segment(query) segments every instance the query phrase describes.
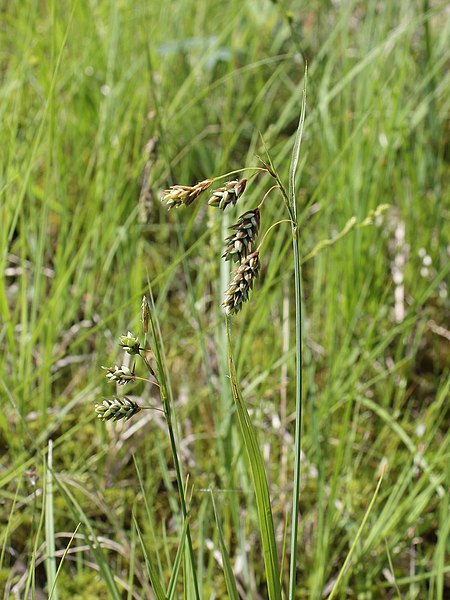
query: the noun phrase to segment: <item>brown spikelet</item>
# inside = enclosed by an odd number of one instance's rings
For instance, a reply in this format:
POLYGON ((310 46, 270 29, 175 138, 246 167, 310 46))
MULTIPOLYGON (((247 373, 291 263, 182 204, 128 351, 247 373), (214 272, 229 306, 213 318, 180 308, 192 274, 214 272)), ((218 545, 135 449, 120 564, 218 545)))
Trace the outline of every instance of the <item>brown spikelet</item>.
POLYGON ((241 180, 235 180, 227 182, 224 186, 213 191, 211 197, 208 202, 209 205, 224 210, 231 204, 234 206, 239 198, 245 190, 248 179, 243 179, 241 180))
POLYGON ((127 420, 142 410, 137 403, 127 397, 121 398, 116 397, 112 399, 106 399, 101 403, 96 403, 95 410, 98 418, 104 421, 111 420, 117 421, 121 419, 127 420))
POLYGON ((149 322, 150 310, 148 301, 146 296, 144 295, 142 300, 141 307, 141 320, 144 333, 144 334, 148 334, 149 330, 149 322))
POLYGON ((241 263, 243 259, 252 252, 254 243, 259 231, 260 221, 260 212, 258 208, 248 211, 241 215, 236 223, 229 228, 235 232, 226 238, 227 245, 224 254, 221 256, 226 260, 233 260, 241 263))
POLYGON ((169 209, 183 205, 188 206, 192 204, 198 197, 202 193, 207 189, 208 189, 214 180, 212 179, 207 179, 200 182, 193 186, 175 185, 164 191, 161 200, 166 203, 169 209))
POLYGON ((247 301, 249 293, 260 270, 259 252, 256 251, 246 257, 235 271, 233 278, 229 285, 222 306, 228 316, 236 313, 242 308, 242 304, 247 301))

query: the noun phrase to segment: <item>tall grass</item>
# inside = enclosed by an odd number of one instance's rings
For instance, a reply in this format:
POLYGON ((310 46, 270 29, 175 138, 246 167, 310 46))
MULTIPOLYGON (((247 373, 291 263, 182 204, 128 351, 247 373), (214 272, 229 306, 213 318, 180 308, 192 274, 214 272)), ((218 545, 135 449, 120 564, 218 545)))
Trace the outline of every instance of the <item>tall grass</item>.
MULTIPOLYGON (((265 240, 262 272, 250 301, 233 320, 232 340, 235 369, 266 468, 282 588, 288 590, 289 570, 296 568, 295 598, 343 597, 444 599, 449 593, 448 540, 449 470, 448 267, 448 210, 449 17, 445 2, 346 3, 226 3, 72 2, 4 3, 0 15, 0 313, 1 467, 0 588, 5 598, 56 594, 63 598, 153 597, 147 565, 175 598, 194 590, 186 535, 188 522, 201 597, 266 597, 266 582, 255 496, 228 378, 226 335, 220 301, 229 272, 219 263, 226 221, 199 203, 190 210, 167 213, 158 197, 171 183, 192 183, 264 160, 266 146, 283 182, 289 181, 289 166, 301 106, 304 60, 308 60, 308 114, 294 188, 297 194, 304 297, 303 426, 298 560, 289 569, 295 438, 295 331, 294 270, 288 224, 275 227, 265 240), (143 411, 124 425, 103 426, 94 419, 93 405, 112 391, 98 367, 118 360, 117 335, 138 330, 137 311, 149 278, 151 282, 174 406, 174 435, 184 477, 189 476, 187 521, 181 514, 172 453, 164 418, 156 411, 143 411), (368 226, 360 225, 381 204, 391 205, 368 226), (383 479, 371 511, 367 512, 382 472, 383 479), (49 440, 53 446, 52 464, 48 459, 49 440)), ((286 218, 282 200, 273 196, 265 204, 262 227, 286 218)), ((243 196, 242 212, 259 203, 267 188, 258 176, 243 196)), ((146 404, 158 401, 143 381, 135 383, 132 396, 146 404)))

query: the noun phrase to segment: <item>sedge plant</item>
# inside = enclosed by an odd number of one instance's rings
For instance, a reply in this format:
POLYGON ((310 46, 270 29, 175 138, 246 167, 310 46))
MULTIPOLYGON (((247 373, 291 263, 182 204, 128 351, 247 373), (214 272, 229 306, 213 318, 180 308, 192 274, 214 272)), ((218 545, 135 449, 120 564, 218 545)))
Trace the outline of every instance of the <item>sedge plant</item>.
MULTIPOLYGON (((99 419, 103 421, 117 421, 123 419, 128 420, 143 409, 158 410, 163 412, 166 422, 175 469, 177 486, 185 529, 188 551, 192 572, 193 587, 196 600, 201 599, 194 559, 194 552, 188 517, 188 508, 186 498, 181 466, 172 419, 172 408, 159 344, 157 330, 151 312, 148 299, 144 296, 141 307, 142 327, 144 335, 143 346, 138 338, 129 332, 119 338, 119 345, 125 352, 139 360, 146 366, 150 379, 136 376, 135 364, 131 370, 127 366, 117 367, 104 367, 108 380, 122 386, 138 379, 145 381, 158 388, 161 406, 142 406, 127 396, 104 399, 102 402, 96 404, 95 410, 99 419), (153 342, 152 348, 147 348, 147 338, 150 331, 153 342)), ((162 585, 157 578, 156 572, 149 569, 149 575, 154 590, 163 590, 162 585)))
MULTIPOLYGON (((290 224, 292 240, 295 281, 295 336, 296 364, 294 484, 292 494, 292 512, 290 534, 290 558, 288 598, 293 600, 297 586, 298 540, 298 522, 300 491, 302 412, 302 307, 299 211, 296 199, 296 176, 306 109, 306 71, 301 113, 293 150, 289 174, 289 185, 285 186, 269 155, 262 166, 245 168, 201 181, 193 185, 173 185, 163 192, 162 200, 168 209, 188 208, 208 194, 208 207, 226 212, 236 206, 255 176, 266 176, 271 183, 261 201, 257 206, 241 214, 230 228, 231 232, 224 242, 223 260, 236 264, 221 305, 225 314, 228 345, 228 361, 231 386, 243 444, 248 456, 257 507, 269 600, 282 600, 282 586, 279 559, 276 545, 273 514, 266 470, 254 427, 241 392, 232 355, 230 319, 239 312, 250 297, 252 289, 261 271, 261 257, 264 240, 273 227, 286 222, 290 224), (272 224, 259 241, 262 210, 271 192, 277 189, 286 207, 287 218, 272 224), (229 179, 230 175, 239 175, 244 172, 249 173, 248 177, 229 179), (228 179, 218 188, 216 181, 228 179)), ((191 566, 195 596, 198 600, 201 594, 201 583, 197 578, 181 464, 172 422, 172 406, 169 398, 163 364, 159 350, 158 337, 148 299, 144 297, 142 305, 142 322, 145 339, 143 344, 130 332, 120 338, 120 345, 128 354, 144 363, 151 377, 147 381, 158 388, 169 437, 176 474, 177 485, 185 527, 189 561, 191 566), (154 347, 147 348, 147 334, 150 330, 154 347)), ((103 421, 124 419, 128 420, 141 410, 154 407, 144 407, 127 396, 104 400, 96 405, 97 416, 103 421)), ((134 364, 132 368, 125 366, 103 367, 109 380, 123 386, 138 379, 134 364)), ((236 587, 230 576, 229 561, 225 546, 221 543, 228 593, 235 598, 236 587)), ((153 581, 153 589, 163 590, 162 583, 153 581)))

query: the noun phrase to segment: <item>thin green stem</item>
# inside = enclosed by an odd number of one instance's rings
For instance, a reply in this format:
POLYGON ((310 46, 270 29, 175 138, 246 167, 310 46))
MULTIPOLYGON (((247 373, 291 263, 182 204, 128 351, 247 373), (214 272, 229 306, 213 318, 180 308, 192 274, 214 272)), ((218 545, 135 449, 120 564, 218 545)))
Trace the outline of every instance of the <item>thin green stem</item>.
POLYGON ((303 349, 302 284, 301 261, 299 245, 299 233, 295 187, 296 183, 295 178, 300 155, 301 145, 306 112, 307 68, 305 66, 303 95, 301 112, 293 149, 289 173, 289 194, 277 179, 286 202, 287 208, 292 221, 292 234, 294 261, 295 303, 296 322, 295 329, 296 351, 296 386, 295 399, 296 411, 295 426, 294 483, 292 503, 292 522, 289 591, 288 600, 295 600, 298 547, 299 511, 301 472, 302 419, 303 407, 303 349))
POLYGON ((272 164, 270 162, 271 173, 276 181, 284 200, 291 219, 294 262, 295 311, 296 317, 295 332, 296 348, 296 391, 295 402, 296 408, 295 415, 294 460, 294 482, 292 502, 292 520, 290 566, 289 587, 289 600, 294 600, 296 587, 296 577, 298 550, 298 524, 301 472, 301 459, 303 404, 303 381, 302 308, 302 282, 301 260, 299 246, 299 232, 297 222, 297 212, 295 202, 295 195, 290 199, 290 195, 294 194, 292 186, 289 196, 272 164))
MULTIPOLYGON (((191 564, 195 596, 196 600, 200 600, 200 596, 197 575, 195 567, 194 553, 188 518, 188 512, 185 498, 183 482, 176 441, 172 423, 170 402, 166 387, 165 382, 161 380, 160 385, 161 401, 168 428, 172 456, 175 468, 177 484, 184 522, 187 522, 186 534, 188 546, 189 557, 191 564)), ((152 368, 145 356, 140 355, 150 372, 154 373, 152 368)))
POLYGON ((261 171, 267 172, 267 169, 263 167, 247 167, 243 168, 231 171, 219 176, 214 177, 213 181, 215 181, 226 178, 232 175, 251 170, 256 172, 247 179, 250 179, 254 177, 261 171))
POLYGON ((181 503, 182 511, 185 522, 187 522, 187 528, 186 533, 191 564, 196 600, 200 600, 199 590, 197 576, 194 559, 194 553, 189 523, 188 520, 188 512, 185 497, 180 465, 179 463, 176 442, 171 420, 170 413, 166 413, 166 418, 168 427, 171 449, 175 467, 177 483, 181 503))
POLYGON ((272 190, 277 189, 278 187, 278 185, 274 185, 267 191, 262 200, 258 206, 257 208, 260 209, 263 205, 266 199, 272 190))
POLYGON ((289 196, 279 177, 277 172, 273 169, 273 175, 284 199, 290 216, 291 216, 294 263, 295 312, 296 316, 295 332, 296 348, 296 388, 295 403, 296 407, 295 416, 294 459, 294 482, 292 502, 292 520, 290 566, 289 587, 289 600, 294 600, 296 588, 296 576, 298 552, 298 522, 300 495, 301 469, 302 426, 303 412, 303 340, 302 291, 302 278, 301 259, 299 247, 299 231, 296 218, 297 214, 294 197, 294 203, 290 200, 289 196))
POLYGON ((273 228, 283 223, 291 223, 293 222, 289 219, 285 219, 278 221, 270 226, 265 233, 260 243, 257 248, 258 253, 259 252, 261 247, 265 240, 267 236, 273 228))
POLYGON ((151 384, 152 385, 156 385, 154 386, 160 387, 160 385, 156 382, 149 379, 137 376, 136 377, 135 375, 134 380, 138 381, 144 381, 151 384))
MULTIPOLYGON (((147 368, 152 376, 156 379, 157 379, 157 376, 153 368, 148 360, 145 355, 141 354, 140 355, 147 367, 147 368)), ((144 348, 139 348, 140 351, 145 350, 144 348)), ((159 387, 162 387, 159 385, 158 383, 159 387)))
POLYGON ((298 229, 294 224, 292 228, 293 241, 294 263, 295 296, 296 323, 295 328, 296 350, 296 406, 295 429, 295 443, 294 482, 292 505, 292 523, 291 544, 290 567, 289 590, 289 600, 295 599, 297 558, 298 550, 298 521, 300 494, 301 466, 302 422, 302 416, 303 396, 302 389, 303 379, 302 375, 303 367, 302 328, 302 297, 301 274, 301 262, 299 248, 299 240, 298 229))
POLYGON ((376 488, 357 533, 353 541, 343 565, 339 573, 338 577, 328 598, 328 600, 332 600, 335 596, 339 588, 341 582, 344 576, 347 572, 348 567, 356 547, 369 516, 377 498, 384 475, 385 469, 383 466, 376 488))

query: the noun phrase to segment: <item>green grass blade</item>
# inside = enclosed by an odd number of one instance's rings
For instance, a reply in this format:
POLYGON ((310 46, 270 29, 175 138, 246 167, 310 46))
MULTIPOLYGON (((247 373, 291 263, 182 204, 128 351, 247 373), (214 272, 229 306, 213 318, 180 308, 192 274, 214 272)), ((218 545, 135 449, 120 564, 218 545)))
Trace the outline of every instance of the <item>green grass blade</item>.
POLYGON ((156 542, 156 537, 154 523, 154 519, 150 509, 145 487, 141 471, 138 464, 135 454, 133 454, 133 460, 142 496, 144 503, 147 527, 151 537, 151 542, 155 549, 156 559, 158 566, 159 573, 160 577, 163 577, 163 570, 159 551, 158 550, 156 542))
POLYGON ((248 456, 255 495, 263 550, 268 591, 270 600, 281 600, 281 590, 279 569, 272 512, 268 485, 264 462, 260 449, 255 430, 245 405, 239 386, 232 356, 229 321, 227 321, 228 355, 229 368, 233 397, 236 408, 243 442, 248 456))
MULTIPOLYGON (((446 493, 440 504, 439 519, 441 524, 440 529, 440 533, 436 544, 436 548, 434 558, 434 563, 436 567, 436 598, 440 600, 444 598, 445 578, 444 580, 446 557, 446 555, 448 560, 448 541, 450 538, 449 497, 448 486, 446 492, 446 493)), ((447 482, 450 482, 450 467, 447 461, 446 474, 446 478, 447 482)))
MULTIPOLYGON (((31 589, 32 598, 35 598, 35 589, 36 567, 36 561, 38 554, 38 548, 42 530, 44 526, 45 512, 43 509, 40 511, 39 522, 35 532, 33 531, 34 537, 33 546, 28 570, 28 574, 23 598, 29 598, 29 593, 31 589)), ((36 502, 36 494, 33 506, 33 510, 35 514, 37 513, 36 502)), ((44 464, 44 475, 46 475, 45 466, 44 464)), ((34 531, 34 517, 33 515, 33 529, 34 531)), ((45 481, 44 486, 45 488, 45 481)))
POLYGON ((295 187, 295 178, 300 156, 301 144, 303 135, 303 131, 306 114, 306 102, 307 80, 307 67, 305 67, 304 79, 304 83, 301 112, 295 138, 289 172, 289 205, 296 220, 297 213, 295 187))
POLYGON ((342 567, 337 579, 329 596, 327 600, 332 600, 335 596, 338 590, 342 580, 347 571, 347 568, 349 564, 366 523, 374 505, 380 489, 384 474, 384 468, 379 479, 374 493, 360 526, 354 539, 352 543, 351 547, 342 567))
POLYGON ((108 563, 107 558, 96 535, 94 527, 91 521, 65 483, 55 476, 55 480, 60 490, 64 495, 71 511, 77 520, 83 522, 89 534, 84 536, 87 544, 88 544, 103 580, 107 586, 110 597, 114 600, 121 600, 122 598, 118 588, 112 571, 108 563))
POLYGON ((303 403, 303 339, 302 290, 301 258, 299 244, 299 233, 297 219, 297 205, 295 193, 295 177, 299 159, 306 109, 307 70, 305 68, 302 108, 294 145, 290 168, 289 183, 289 204, 294 217, 294 222, 292 226, 292 237, 294 260, 295 297, 295 337, 296 359, 295 432, 294 444, 295 448, 294 465, 294 483, 292 499, 292 519, 290 568, 289 585, 289 600, 294 600, 297 585, 296 580, 298 545, 298 523, 300 492, 303 403))
POLYGON ((55 575, 55 578, 49 594, 48 600, 54 600, 55 597, 54 592, 56 588, 56 584, 58 577, 63 565, 68 552, 73 541, 82 523, 78 523, 65 549, 55 575))
POLYGON ((47 462, 48 468, 46 472, 45 501, 45 523, 46 545, 46 558, 45 562, 46 566, 48 589, 52 590, 54 600, 58 600, 58 595, 56 583, 55 539, 53 505, 53 476, 52 469, 53 447, 52 439, 48 441, 48 449, 47 462))
MULTIPOLYGON (((110 596, 113 600, 121 600, 121 596, 116 584, 112 571, 102 550, 100 543, 97 538, 93 525, 79 503, 71 492, 68 486, 52 471, 52 475, 55 483, 64 497, 70 510, 75 517, 77 521, 81 521, 85 526, 90 535, 85 535, 85 540, 90 549, 104 581, 108 589, 110 596)), ((44 458, 43 453, 29 429, 25 420, 21 414, 10 391, 4 382, 2 382, 5 392, 14 408, 19 419, 32 445, 40 456, 44 458)), ((28 597, 29 586, 34 576, 35 571, 34 564, 36 559, 38 542, 41 530, 43 526, 43 519, 44 511, 42 511, 31 559, 32 566, 29 570, 31 575, 28 579, 24 597, 28 597)), ((51 471, 50 466, 45 471, 51 471)))
POLYGON ((188 524, 189 522, 187 518, 184 521, 182 530, 180 534, 180 539, 178 548, 177 552, 173 566, 168 588, 167 595, 167 600, 173 600, 176 592, 176 585, 181 565, 184 552, 184 548, 187 535, 188 524))
POLYGON ((133 520, 136 530, 138 534, 144 556, 146 565, 147 571, 153 591, 157 599, 158 600, 166 600, 166 596, 162 585, 158 576, 158 574, 151 561, 148 555, 141 531, 138 524, 135 516, 133 514, 133 520))
POLYGON ((386 554, 388 559, 388 562, 393 581, 393 586, 397 595, 398 599, 398 600, 402 600, 402 598, 395 576, 395 570, 393 565, 391 556, 387 540, 385 539, 386 554))
POLYGON ((10 537, 10 531, 12 526, 14 513, 21 486, 21 479, 19 479, 16 490, 14 495, 8 520, 7 519, 6 527, 4 531, 0 537, 0 544, 1 548, 0 555, 0 572, 2 571, 7 545, 8 538, 10 537))
POLYGON ((210 490, 214 513, 218 531, 220 548, 222 557, 225 580, 229 596, 231 600, 239 600, 239 596, 233 571, 229 555, 226 547, 221 524, 219 518, 213 492, 214 491, 210 490))
POLYGON ((149 290, 151 301, 149 305, 149 321, 153 344, 153 348, 157 369, 161 399, 166 419, 171 448, 175 469, 178 489, 184 522, 187 521, 186 530, 189 560, 191 565, 192 575, 196 600, 200 600, 200 593, 194 557, 194 552, 190 529, 188 521, 188 511, 184 494, 182 474, 182 469, 172 421, 172 413, 171 400, 169 390, 169 380, 166 374, 164 358, 164 352, 159 325, 156 314, 150 282, 148 281, 149 290))

